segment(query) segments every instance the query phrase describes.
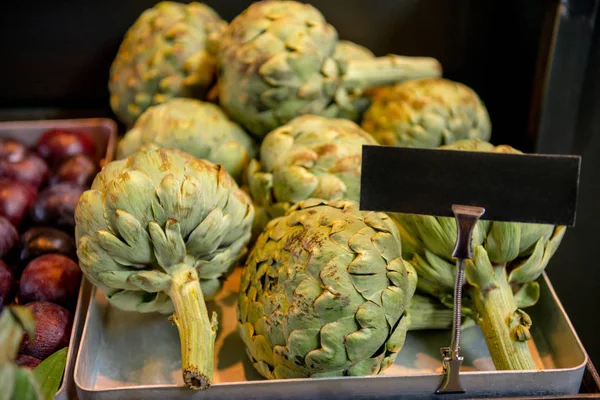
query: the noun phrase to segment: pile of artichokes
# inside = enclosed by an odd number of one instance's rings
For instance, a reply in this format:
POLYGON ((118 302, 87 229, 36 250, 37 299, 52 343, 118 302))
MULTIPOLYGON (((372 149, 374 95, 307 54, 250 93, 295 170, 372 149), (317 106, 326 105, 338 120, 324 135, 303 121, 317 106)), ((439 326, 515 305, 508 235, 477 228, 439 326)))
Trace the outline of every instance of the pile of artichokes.
MULTIPOLYGON (((492 125, 485 105, 473 89, 442 77, 441 63, 430 57, 377 56, 359 44, 339 39, 337 31, 314 6, 295 1, 255 1, 228 24, 205 4, 163 2, 143 12, 126 34, 110 70, 111 107, 128 129, 118 148, 118 160, 107 164, 80 200, 75 214, 78 254, 83 272, 116 307, 131 311, 172 313, 180 335, 184 383, 192 389, 207 389, 212 382, 217 316, 209 317, 204 300, 215 295, 236 264, 242 264, 242 277, 237 306, 238 330, 255 370, 268 379, 377 375, 392 364, 402 348, 408 330, 448 329, 452 322, 452 299, 455 271, 451 256, 457 232, 453 218, 364 212, 359 209, 362 145, 371 145, 515 152, 511 147, 490 145, 492 125)), ((565 227, 480 221, 474 232, 474 258, 467 268, 468 294, 463 313, 481 326, 497 369, 535 369, 527 345, 531 320, 523 308, 534 305, 540 293, 536 281, 561 242, 565 227)))

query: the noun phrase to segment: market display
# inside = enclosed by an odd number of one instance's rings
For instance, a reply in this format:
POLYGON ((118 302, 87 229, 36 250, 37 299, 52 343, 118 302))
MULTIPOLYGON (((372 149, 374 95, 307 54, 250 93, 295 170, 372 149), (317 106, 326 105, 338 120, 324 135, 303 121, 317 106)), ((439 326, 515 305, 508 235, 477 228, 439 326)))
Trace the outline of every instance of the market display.
MULTIPOLYGON (((499 370, 531 370, 536 368, 528 343, 531 339, 530 328, 533 321, 523 309, 535 304, 539 297, 539 286, 536 281, 558 248, 565 233, 565 227, 540 224, 488 221, 482 220, 477 223, 473 233, 473 260, 467 262, 466 272, 467 290, 472 306, 477 313, 495 367, 499 370)), ((402 240, 404 257, 412 263, 419 277, 418 286, 420 291, 442 298, 452 297, 455 279, 455 265, 452 256, 457 234, 456 222, 454 218, 392 213, 393 218, 399 223, 402 240)), ((494 146, 489 143, 476 140, 465 140, 441 147, 449 151, 460 150, 498 152, 520 154, 518 150, 508 146, 494 146)))
POLYGON ((350 94, 355 94, 365 89, 410 79, 441 76, 441 66, 436 59, 393 56, 370 59, 352 60, 334 59, 339 34, 316 8, 308 4, 292 1, 259 1, 254 3, 232 20, 219 40, 218 60, 219 68, 219 102, 228 114, 258 138, 262 138, 270 131, 290 121, 297 116, 310 114, 336 118, 343 112, 358 118, 350 94))
MULTIPOLYGON (((14 139, 0 138, 0 310, 14 307, 25 316, 22 320, 7 311, 0 316, 14 336, 4 344, 11 354, 10 365, 30 371, 68 346, 82 275, 88 279, 112 306, 126 312, 170 314, 179 336, 183 385, 190 390, 209 390, 220 355, 215 353, 221 309, 209 316, 210 302, 236 267, 241 275, 239 290, 230 301, 235 312, 236 334, 255 370, 267 380, 381 375, 391 367, 401 352, 408 334, 452 329, 456 266, 452 256, 457 234, 456 219, 421 215, 360 211, 362 146, 397 146, 521 154, 518 149, 490 144, 493 126, 484 102, 471 87, 442 77, 442 65, 430 57, 376 56, 370 49, 342 38, 316 7, 295 1, 253 1, 228 24, 207 4, 164 1, 142 12, 125 34, 109 72, 110 107, 126 128, 116 147, 116 160, 100 166, 95 142, 81 131, 48 129, 32 147, 14 139), (27 333, 27 314, 36 327, 27 333)), ((467 263, 461 327, 479 326, 496 370, 537 370, 531 346, 533 320, 524 309, 534 306, 540 298, 539 280, 565 234, 565 226, 479 220, 473 234, 473 260, 467 263)))
POLYGON ((133 153, 141 148, 150 146, 175 148, 186 152, 197 158, 204 159, 222 165, 225 169, 236 181, 240 182, 242 174, 250 161, 256 155, 257 147, 252 138, 238 125, 230 120, 228 116, 215 104, 187 98, 177 98, 169 100, 162 104, 148 108, 138 119, 131 130, 126 133, 120 142, 117 151, 117 159, 123 158, 133 153))
POLYGON ((386 214, 360 211, 357 203, 350 201, 326 201, 312 199, 300 202, 288 210, 285 216, 271 221, 260 236, 246 262, 242 278, 238 303, 239 331, 254 367, 268 379, 375 375, 388 368, 394 361, 404 342, 409 322, 405 312, 416 286, 417 277, 412 267, 402 260, 400 237, 395 225, 386 214))
POLYGON ((373 98, 371 106, 364 113, 362 128, 373 135, 376 140, 383 145, 410 147, 432 148, 453 143, 465 139, 478 139, 486 141, 490 139, 492 126, 486 107, 477 94, 472 89, 461 83, 439 78, 409 80, 395 85, 373 89, 370 94, 373 98))
POLYGON ((222 277, 229 273, 249 241, 254 212, 251 200, 237 185, 223 167, 205 160, 197 159, 179 150, 159 148, 147 151, 139 151, 124 159, 108 163, 94 181, 90 190, 85 192, 80 199, 75 213, 77 245, 81 268, 90 281, 103 290, 111 304, 128 311, 172 313, 180 335, 183 377, 186 385, 194 389, 207 389, 212 382, 214 346, 218 323, 216 312, 210 319, 203 299, 214 295, 220 289, 222 277))
POLYGON ((153 7, 145 10, 127 31, 111 66, 109 85, 111 107, 120 120, 127 126, 131 126, 140 115, 150 106, 160 104, 174 97, 203 98, 215 81, 216 67, 214 40, 219 37, 226 24, 214 10, 205 4, 194 2, 189 4, 167 1, 161 1, 153 7))

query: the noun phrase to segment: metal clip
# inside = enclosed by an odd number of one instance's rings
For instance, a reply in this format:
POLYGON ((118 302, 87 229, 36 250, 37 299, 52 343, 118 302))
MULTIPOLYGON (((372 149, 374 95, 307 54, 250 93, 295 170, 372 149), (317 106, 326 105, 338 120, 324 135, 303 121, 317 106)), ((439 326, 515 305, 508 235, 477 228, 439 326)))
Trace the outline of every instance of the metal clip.
POLYGON ((466 393, 460 381, 460 369, 463 361, 463 357, 459 356, 460 346, 459 348, 461 321, 462 295, 462 288, 464 279, 465 261, 472 258, 471 242, 473 229, 478 220, 485 212, 485 208, 460 205, 453 205, 452 210, 455 216, 457 224, 457 242, 452 256, 457 259, 457 272, 454 290, 454 309, 451 347, 447 347, 441 348, 444 378, 439 388, 437 389, 436 394, 459 393, 466 393))

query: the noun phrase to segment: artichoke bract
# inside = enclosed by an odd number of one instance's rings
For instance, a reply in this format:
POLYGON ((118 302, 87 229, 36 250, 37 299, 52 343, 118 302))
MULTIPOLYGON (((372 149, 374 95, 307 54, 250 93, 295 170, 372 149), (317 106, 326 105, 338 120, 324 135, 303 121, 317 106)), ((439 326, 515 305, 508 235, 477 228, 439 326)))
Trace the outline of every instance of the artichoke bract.
POLYGON ((217 164, 221 164, 230 175, 239 182, 243 172, 252 158, 256 156, 257 147, 252 138, 238 125, 229 119, 225 113, 215 104, 187 98, 173 98, 162 104, 150 107, 137 120, 132 129, 128 131, 120 142, 117 151, 117 158, 123 158, 131 154, 144 146, 175 148, 186 152, 197 158, 206 159, 217 164))
POLYGON ((248 242, 254 213, 251 201, 222 167, 205 160, 199 160, 179 150, 160 148, 149 151, 139 151, 124 159, 108 163, 94 180, 92 187, 81 196, 75 212, 77 252, 81 269, 87 278, 103 291, 111 304, 126 311, 172 313, 180 335, 184 381, 189 388, 206 389, 212 379, 217 319, 215 312, 210 320, 204 300, 205 296, 213 296, 220 288, 222 278, 232 269, 248 242))
MULTIPOLYGON (((530 370, 537 369, 527 342, 531 339, 530 328, 532 324, 531 317, 522 309, 536 304, 541 291, 536 280, 542 273, 562 241, 566 227, 542 224, 506 222, 479 220, 474 229, 472 238, 473 260, 467 260, 465 274, 467 283, 464 292, 469 294, 471 306, 476 313, 495 367, 499 370, 530 370)), ((418 290, 440 297, 447 304, 451 304, 456 273, 455 261, 452 256, 457 234, 455 218, 393 213, 392 217, 397 221, 402 238, 403 255, 414 267, 419 277, 418 290)), ((449 150, 498 152, 523 154, 517 150, 507 145, 497 146, 478 140, 464 140, 440 148, 449 150)))
POLYGON ((182 97, 203 98, 216 80, 216 42, 226 26, 226 22, 211 8, 205 4, 194 2, 188 4, 166 1, 162 1, 153 7, 145 10, 128 30, 125 35, 110 69, 109 86, 111 108, 125 125, 130 126, 148 106, 162 103, 172 97, 182 97))
POLYGON ((404 57, 392 55, 379 58, 349 60, 335 57, 338 34, 334 27, 327 23, 323 15, 314 6, 294 1, 259 1, 253 3, 228 25, 219 44, 219 101, 227 113, 252 133, 261 138, 270 131, 288 122, 297 116, 310 114, 336 118, 343 112, 356 118, 360 117, 349 94, 372 87, 395 83, 407 79, 441 76, 441 66, 437 60, 425 57, 420 58, 404 57))
POLYGON ((385 213, 361 212, 356 202, 342 200, 329 202, 317 199, 310 199, 297 204, 284 216, 270 221, 247 259, 242 274, 238 305, 238 329, 247 349, 247 353, 258 372, 269 379, 375 375, 390 367, 403 345, 409 323, 406 310, 416 286, 416 274, 410 265, 402 260, 400 236, 394 223, 385 213))
POLYGON ((349 120, 308 115, 296 118, 287 124, 269 133, 261 144, 260 153, 260 162, 251 160, 247 172, 248 187, 257 209, 257 220, 253 232, 260 232, 270 219, 281 216, 295 203, 313 197, 329 200, 344 199, 358 201, 360 192, 360 181, 362 145, 377 145, 376 141, 356 124, 349 120))
POLYGON ((405 147, 432 148, 453 143, 459 140, 472 139, 489 140, 491 136, 491 121, 485 106, 475 91, 463 84, 445 79, 430 78, 407 81, 395 85, 378 88, 371 91, 372 103, 363 115, 361 126, 383 145, 405 147))

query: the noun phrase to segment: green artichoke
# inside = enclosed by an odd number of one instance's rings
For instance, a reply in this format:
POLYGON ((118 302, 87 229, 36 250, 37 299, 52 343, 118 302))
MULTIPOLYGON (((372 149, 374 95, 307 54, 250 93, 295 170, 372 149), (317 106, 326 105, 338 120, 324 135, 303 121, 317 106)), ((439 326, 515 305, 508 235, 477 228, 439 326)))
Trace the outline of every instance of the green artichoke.
POLYGON ((489 140, 491 136, 491 122, 486 107, 475 92, 463 84, 445 79, 418 79, 400 83, 396 85, 374 89, 370 94, 373 96, 372 104, 363 115, 362 124, 363 129, 372 134, 377 141, 383 145, 406 147, 431 148, 453 143, 458 140, 471 139, 489 140))
MULTIPOLYGON (((532 337, 529 331, 532 321, 528 314, 521 309, 535 304, 539 297, 539 286, 536 281, 561 243, 566 227, 542 224, 503 222, 481 220, 476 225, 472 236, 473 260, 466 263, 465 275, 467 282, 465 292, 469 294, 468 304, 479 316, 479 322, 485 337, 493 362, 498 370, 517 370, 536 369, 527 341, 532 337)), ((455 262, 452 256, 457 234, 455 218, 405 214, 391 214, 396 220, 402 237, 403 255, 415 268, 419 276, 418 285, 419 291, 428 293, 438 297, 446 303, 451 305, 456 274, 455 262)), ((451 150, 498 152, 523 154, 510 146, 496 146, 479 140, 464 140, 441 148, 451 150)))
POLYGON ((210 321, 203 297, 215 295, 221 285, 221 278, 232 269, 249 240, 254 211, 250 199, 223 168, 208 161, 197 159, 179 150, 160 148, 152 151, 138 151, 127 158, 107 164, 94 180, 92 187, 81 196, 75 212, 77 253, 82 271, 91 282, 104 291, 107 298, 114 306, 127 311, 173 313, 173 319, 178 327, 181 343, 183 377, 187 386, 196 389, 205 389, 210 385, 213 369, 214 342, 217 328, 216 313, 210 321))
POLYGON ((371 59, 349 60, 335 57, 338 35, 334 27, 327 23, 323 15, 311 5, 293 1, 259 1, 253 3, 230 23, 219 42, 219 100, 225 111, 260 139, 270 131, 290 121, 297 116, 307 114, 337 117, 343 112, 357 119, 360 115, 354 108, 351 95, 367 88, 389 84, 408 79, 441 76, 441 66, 436 59, 392 56, 371 59))
POLYGON ((392 364, 403 345, 409 323, 405 310, 414 292, 417 278, 411 266, 402 260, 400 237, 395 225, 385 213, 360 212, 357 202, 310 199, 297 204, 284 216, 270 221, 251 252, 243 269, 238 304, 238 330, 247 348, 247 353, 258 372, 269 379, 372 375, 380 373, 392 364))
MULTIPOLYGON (((349 108, 345 107, 339 111, 337 117, 353 120, 359 123, 363 115, 372 103, 371 97, 368 95, 360 88, 355 88, 354 90, 348 92, 349 100, 353 105, 349 108), (345 111, 348 109, 352 111, 349 112, 345 111)), ((365 47, 350 41, 340 40, 337 44, 333 58, 339 62, 347 62, 353 60, 372 60, 376 57, 370 50, 365 47)))
POLYGON ((173 97, 183 97, 202 98, 216 80, 216 41, 226 27, 226 22, 209 6, 195 2, 188 4, 167 1, 163 1, 143 12, 126 33, 110 69, 109 86, 111 107, 120 120, 127 126, 131 126, 141 113, 151 105, 160 104, 173 97))
POLYGON ((231 121, 217 105, 192 99, 180 98, 173 98, 162 104, 150 107, 141 116, 123 138, 118 146, 117 157, 124 158, 146 145, 161 147, 175 148, 186 152, 197 158, 206 159, 214 163, 221 164, 230 175, 239 182, 249 162, 257 154, 257 146, 251 138, 240 126, 231 121))
POLYGON ((306 115, 296 118, 287 124, 273 131, 266 136, 260 148, 260 162, 251 160, 247 172, 248 187, 257 209, 255 226, 252 230, 259 234, 270 219, 281 216, 295 203, 313 197, 328 200, 344 199, 358 201, 360 192, 360 180, 362 149, 363 144, 377 145, 376 141, 355 123, 348 120, 306 115))

